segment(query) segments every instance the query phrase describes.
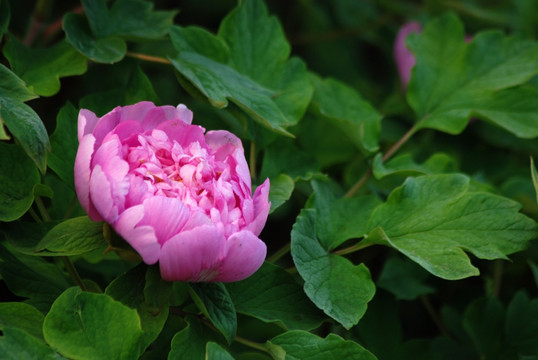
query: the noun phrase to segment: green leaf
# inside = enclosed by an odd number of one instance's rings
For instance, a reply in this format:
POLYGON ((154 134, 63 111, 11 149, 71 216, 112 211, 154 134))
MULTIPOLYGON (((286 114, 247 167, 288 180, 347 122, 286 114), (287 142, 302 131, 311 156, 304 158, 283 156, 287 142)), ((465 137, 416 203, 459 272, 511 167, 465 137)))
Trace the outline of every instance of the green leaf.
POLYGON ((133 104, 142 101, 151 101, 158 104, 159 100, 151 82, 141 68, 135 67, 126 82, 118 80, 118 88, 87 95, 80 100, 79 107, 89 109, 99 115, 103 115, 107 113, 117 106, 123 106, 133 104))
POLYGON ((164 281, 160 278, 158 268, 154 267, 148 267, 144 264, 140 264, 112 281, 104 292, 116 300, 133 309, 137 310, 140 320, 143 332, 140 342, 140 346, 142 350, 146 349, 158 336, 161 332, 169 314, 169 303, 172 284, 164 281))
POLYGON ((233 341, 237 330, 237 319, 235 307, 226 289, 222 283, 191 283, 189 289, 193 300, 202 312, 224 336, 229 344, 233 341))
POLYGON ((6 328, 16 328, 22 330, 35 337, 41 339, 43 338, 42 325, 43 325, 44 317, 42 313, 34 307, 28 304, 20 302, 0 302, 0 330, 5 331, 6 328))
POLYGON ((93 61, 105 63, 113 63, 119 61, 125 56, 127 48, 125 40, 145 40, 158 39, 166 34, 176 13, 175 11, 153 11, 153 3, 140 0, 119 0, 114 2, 110 9, 107 8, 105 0, 82 0, 87 18, 81 15, 70 13, 65 16, 63 22, 63 28, 66 33, 67 40, 80 52, 93 61))
POLYGON ((266 322, 280 321, 289 329, 310 330, 320 325, 324 317, 305 295, 301 287, 290 274, 280 267, 265 262, 260 269, 250 277, 242 281, 226 284, 229 293, 237 312, 252 316, 266 322))
POLYGON ((314 209, 303 209, 292 229, 291 238, 291 252, 294 262, 301 277, 305 280, 304 291, 316 306, 348 329, 355 325, 364 314, 368 303, 372 298, 375 292, 375 286, 372 282, 368 268, 363 264, 356 266, 345 258, 338 255, 330 254, 317 239, 315 231, 316 213, 314 209))
POLYGON ((369 103, 364 100, 356 90, 335 79, 328 78, 323 80, 311 74, 310 79, 313 84, 315 89, 311 105, 314 109, 328 121, 343 132, 355 145, 359 149, 363 151, 367 154, 372 153, 378 150, 378 142, 381 129, 381 120, 382 116, 369 103))
POLYGON ((304 114, 312 94, 312 90, 304 63, 297 58, 289 58, 290 48, 282 29, 276 18, 268 15, 265 6, 261 0, 249 0, 240 3, 222 22, 217 37, 199 28, 190 27, 186 28, 173 27, 170 32, 171 39, 179 54, 169 59, 181 75, 180 80, 188 88, 195 87, 214 107, 223 108, 231 101, 262 125, 272 130, 286 135, 290 135, 286 128, 296 124, 304 114))
POLYGON ((338 197, 342 194, 332 194, 332 190, 329 187, 328 183, 313 179, 312 184, 315 196, 314 198, 316 211, 316 234, 323 247, 328 250, 333 250, 344 242, 349 239, 362 237, 368 230, 367 225, 372 212, 381 202, 376 196, 371 195, 349 198, 338 197))
POLYGON ((72 104, 68 102, 60 110, 57 116, 56 123, 56 128, 50 139, 52 150, 48 160, 49 167, 69 186, 74 190, 74 165, 76 154, 78 148, 77 127, 78 111, 72 104))
POLYGON ((142 332, 139 316, 135 310, 128 307, 106 295, 83 292, 76 286, 67 290, 55 301, 45 319, 43 329, 45 339, 51 346, 65 356, 80 359, 137 359, 140 354, 139 343, 142 332))
POLYGON ((427 174, 447 173, 456 171, 456 165, 454 159, 446 154, 442 153, 436 153, 431 156, 421 164, 416 164, 411 154, 402 154, 391 159, 386 163, 382 163, 382 154, 377 154, 374 158, 372 164, 373 173, 376 179, 381 179, 390 175, 413 176, 427 174))
POLYGON ((12 221, 21 217, 31 206, 34 200, 34 186, 40 182, 40 175, 35 165, 17 145, 7 144, 0 142, 0 153, 2 160, 0 163, 0 182, 2 185, 0 188, 0 221, 12 221))
POLYGON ((14 37, 9 37, 4 47, 4 54, 8 60, 12 69, 21 79, 25 81, 28 87, 33 93, 43 96, 51 96, 56 94, 60 89, 60 77, 83 74, 87 70, 86 58, 76 51, 71 45, 64 41, 58 43, 52 47, 43 49, 32 49, 25 46, 14 37))
POLYGON ((534 164, 534 160, 532 156, 531 159, 531 174, 532 180, 536 194, 536 200, 538 204, 538 173, 534 164))
POLYGON ((478 269, 472 265, 464 249, 479 258, 486 259, 506 258, 506 255, 522 250, 527 246, 527 242, 538 235, 536 223, 518 212, 520 204, 506 198, 488 193, 471 191, 469 178, 463 175, 427 175, 416 178, 408 178, 404 184, 393 191, 386 202, 375 209, 369 222, 369 235, 363 240, 364 244, 381 244, 393 247, 435 275, 445 279, 459 279, 478 274, 478 269))
POLYGON ((465 128, 471 116, 486 119, 522 138, 533 138, 538 136, 538 106, 535 101, 538 90, 528 87, 519 87, 538 73, 538 43, 505 36, 500 31, 489 31, 478 33, 470 42, 466 43, 463 25, 455 15, 449 14, 428 23, 421 35, 413 34, 409 36, 407 42, 416 57, 416 65, 408 88, 407 97, 409 103, 420 119, 417 128, 432 128, 452 134, 459 134, 465 128))
POLYGON ((297 330, 292 330, 277 336, 270 340, 270 343, 282 347, 286 353, 285 359, 290 360, 298 360, 302 359, 317 360, 343 359, 350 360, 376 360, 377 358, 367 350, 357 343, 350 340, 345 340, 339 336, 331 333, 325 339, 305 331, 297 330))
POLYGON ((502 341, 504 317, 504 309, 498 300, 493 298, 483 298, 475 301, 469 305, 464 314, 464 328, 473 340, 474 344, 482 358, 496 358, 502 347, 502 341))
POLYGON ((306 180, 311 178, 313 174, 319 172, 319 166, 314 158, 309 154, 303 151, 290 141, 285 140, 277 141, 273 143, 265 149, 260 178, 264 179, 268 177, 272 179, 277 177, 282 174, 288 175, 295 181, 301 179, 306 180))
POLYGON ((0 121, 4 123, 11 133, 18 141, 29 157, 34 161, 41 172, 45 172, 47 160, 47 152, 50 151, 50 146, 47 132, 43 123, 35 111, 23 102, 33 99, 37 97, 27 89, 23 81, 7 68, 0 64, 0 121))
POLYGON ((295 183, 291 177, 285 174, 281 174, 275 178, 270 180, 270 185, 269 200, 271 203, 271 207, 270 214, 286 202, 290 198, 295 186, 295 183))
POLYGON ((206 359, 217 360, 234 360, 234 359, 231 354, 218 344, 214 342, 208 342, 206 346, 206 359))
POLYGON ((168 355, 168 360, 179 359, 206 360, 206 344, 210 341, 216 341, 216 334, 201 324, 199 320, 193 317, 188 317, 184 320, 187 322, 187 326, 173 337, 171 344, 171 350, 168 355))
POLYGON ((397 299, 404 300, 413 300, 422 295, 434 293, 435 289, 423 283, 427 279, 429 274, 423 269, 416 264, 410 261, 406 261, 397 257, 391 257, 386 261, 377 281, 377 286, 378 286, 394 294, 397 299))
POLYGON ((29 302, 35 306, 40 310, 47 309, 57 296, 70 285, 66 279, 64 273, 56 266, 45 261, 41 258, 21 254, 13 255, 7 248, 0 244, 0 274, 11 292, 19 296, 29 298, 29 302))
POLYGON ((4 336, 0 337, 0 354, 2 354, 2 359, 9 360, 18 360, 22 359, 29 360, 48 360, 63 359, 63 357, 59 356, 55 351, 41 341, 24 331, 19 329, 11 328, 7 328, 3 330, 4 336))
POLYGON ((50 230, 45 236, 37 245, 35 250, 41 255, 62 256, 80 255, 100 248, 104 249, 108 244, 105 240, 103 234, 103 224, 92 221, 87 216, 83 216, 66 220, 60 223, 50 230))
POLYGON ((538 354, 538 299, 531 299, 522 291, 518 291, 508 306, 506 313, 506 319, 504 331, 506 342, 513 347, 517 348, 520 355, 533 355, 538 354))
POLYGON ((9 2, 6 0, 0 0, 0 39, 2 36, 6 31, 8 27, 10 19, 10 11, 9 2))

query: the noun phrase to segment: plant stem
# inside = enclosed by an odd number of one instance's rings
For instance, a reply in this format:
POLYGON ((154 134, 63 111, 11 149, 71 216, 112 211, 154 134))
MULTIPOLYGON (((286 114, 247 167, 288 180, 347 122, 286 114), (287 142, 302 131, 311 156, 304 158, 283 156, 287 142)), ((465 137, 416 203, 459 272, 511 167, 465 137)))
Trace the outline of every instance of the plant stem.
MULTIPOLYGON (((46 28, 43 32, 42 37, 45 42, 49 40, 58 32, 59 32, 62 27, 63 21, 63 17, 61 17, 54 22, 46 28)), ((72 13, 80 14, 84 12, 84 8, 81 4, 70 11, 72 13)))
POLYGON ((131 52, 127 52, 127 54, 126 55, 131 57, 150 62, 154 62, 157 63, 170 65, 171 63, 168 59, 161 57, 160 57, 149 55, 138 53, 131 52))
POLYGON ((47 222, 52 220, 51 219, 51 218, 41 198, 42 197, 36 196, 35 198, 35 202, 37 206, 39 212, 43 220, 47 222))
POLYGON ((355 245, 332 252, 332 254, 339 255, 344 255, 352 253, 361 250, 370 246, 375 245, 372 243, 368 243, 364 244, 360 242, 356 244, 355 245))
POLYGON ((81 289, 83 291, 87 291, 87 289, 84 284, 78 273, 76 269, 71 261, 68 256, 64 256, 62 257, 67 268, 69 272, 74 279, 77 284, 81 289))
POLYGON ((64 219, 68 219, 73 211, 77 202, 77 197, 78 196, 74 195, 71 202, 70 203, 69 207, 64 216, 64 219))
POLYGON ((242 344, 252 348, 255 349, 259 350, 263 352, 269 353, 268 349, 267 349, 261 344, 244 338, 239 336, 235 336, 234 340, 242 344))
MULTIPOLYGON (((418 124, 421 122, 418 122, 405 133, 390 149, 386 152, 382 158, 383 163, 387 160, 407 142, 416 131, 418 131, 418 124)), ((372 168, 369 169, 350 189, 343 197, 350 197, 354 195, 369 179, 373 173, 372 168)))
POLYGON ((29 212, 30 216, 31 215, 35 222, 40 223, 42 223, 42 221, 39 217, 35 210, 33 208, 29 208, 28 212, 29 212))
POLYGON ((494 298, 498 298, 499 296, 502 280, 504 263, 502 259, 495 259, 494 262, 493 267, 494 265, 493 272, 493 285, 492 294, 494 298))
POLYGON ((437 313, 436 312, 433 306, 426 295, 421 295, 420 298, 428 313, 432 320, 435 324, 441 333, 446 336, 449 336, 448 333, 445 328, 441 319, 437 313))
POLYGON ((289 252, 291 248, 291 243, 287 242, 289 243, 286 244, 274 253, 268 258, 267 259, 268 262, 273 263, 277 261, 283 256, 289 252))

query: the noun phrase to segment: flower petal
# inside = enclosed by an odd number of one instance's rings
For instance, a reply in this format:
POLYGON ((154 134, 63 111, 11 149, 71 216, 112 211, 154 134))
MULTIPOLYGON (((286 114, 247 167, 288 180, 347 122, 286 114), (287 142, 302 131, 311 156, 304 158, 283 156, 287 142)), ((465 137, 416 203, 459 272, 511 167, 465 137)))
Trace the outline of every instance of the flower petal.
POLYGON ((156 107, 150 110, 145 116, 142 122, 143 130, 150 130, 156 128, 163 122, 171 120, 180 120, 189 126, 191 124, 193 115, 191 111, 184 105, 180 103, 177 108, 172 106, 162 106, 156 107))
POLYGON ((95 138, 90 134, 84 136, 80 142, 75 161, 74 170, 75 189, 80 203, 83 208, 88 214, 91 219, 95 221, 103 221, 102 217, 100 216, 91 202, 90 195, 90 182, 91 170, 90 166, 94 150, 95 138))
POLYGON ((179 199, 162 196, 153 196, 145 199, 143 203, 145 217, 140 221, 139 225, 148 225, 155 229, 155 232, 158 240, 161 245, 180 232, 180 231, 188 220, 190 215, 190 211, 179 199))
POLYGON ((415 63, 415 57, 407 47, 405 43, 405 40, 408 35, 412 33, 420 33, 421 29, 421 25, 416 22, 410 22, 402 27, 399 31, 395 40, 394 49, 393 49, 397 67, 401 82, 404 89, 406 88, 411 76, 411 71, 415 63))
POLYGON ((263 263, 267 251, 265 243, 249 231, 244 230, 231 235, 227 242, 226 247, 227 254, 218 269, 218 275, 214 281, 228 282, 237 281, 247 278, 259 269, 263 263))
POLYGON ((157 129, 164 131, 168 136, 171 141, 173 140, 177 141, 180 145, 184 147, 189 144, 197 141, 200 145, 205 146, 205 142, 204 133, 205 129, 200 126, 196 125, 189 125, 178 119, 172 120, 166 121, 160 124, 157 129))
POLYGON ((254 208, 254 217, 252 221, 244 228, 253 232, 257 237, 261 232, 266 222, 270 209, 271 204, 268 199, 269 194, 270 184, 268 177, 265 182, 256 188, 253 198, 254 208))
POLYGON ((121 122, 132 120, 142 123, 143 120, 147 113, 156 107, 153 102, 147 101, 143 101, 132 105, 125 106, 120 108, 121 110, 120 116, 118 121, 121 122))
POLYGON ((97 165, 92 172, 90 180, 90 196, 91 200, 99 214, 104 220, 110 223, 115 222, 118 216, 118 208, 112 200, 112 187, 107 176, 103 171, 100 165, 97 165))
POLYGON ((162 278, 169 281, 190 281, 194 282, 205 281, 213 281, 218 274, 217 269, 218 265, 224 254, 226 247, 226 241, 223 235, 219 233, 214 225, 205 225, 181 232, 162 245, 161 256, 159 261, 162 278))
POLYGON ((137 226, 144 216, 145 209, 141 204, 127 209, 122 213, 121 213, 114 225, 115 231, 125 239, 139 254, 145 263, 150 265, 156 263, 159 259, 160 251, 161 247, 158 241, 153 227, 149 226, 137 226))
POLYGON ((78 116, 78 139, 80 143, 83 137, 88 134, 92 133, 99 119, 92 111, 85 109, 81 109, 78 116))

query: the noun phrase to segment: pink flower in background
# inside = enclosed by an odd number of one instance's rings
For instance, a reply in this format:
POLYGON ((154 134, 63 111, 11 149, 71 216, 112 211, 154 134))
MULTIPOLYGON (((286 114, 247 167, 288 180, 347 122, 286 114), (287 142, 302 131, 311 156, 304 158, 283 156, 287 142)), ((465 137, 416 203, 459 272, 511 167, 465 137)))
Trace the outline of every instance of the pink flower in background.
POLYGON ((409 22, 400 28, 395 41, 393 50, 399 76, 404 90, 406 89, 410 79, 412 69, 416 61, 414 56, 405 44, 405 40, 408 35, 412 33, 421 33, 421 25, 417 22, 409 22))
POLYGON ((250 174, 240 139, 226 131, 206 131, 201 126, 191 125, 192 112, 183 105, 156 107, 152 102, 141 102, 134 105, 117 108, 100 118, 86 108, 80 111, 78 121, 79 146, 75 163, 75 184, 79 201, 93 221, 107 221, 141 256, 146 264, 159 262, 162 278, 172 281, 237 281, 252 275, 262 264, 266 255, 266 246, 258 237, 265 224, 270 207, 268 199, 269 187, 268 178, 252 195, 250 174))

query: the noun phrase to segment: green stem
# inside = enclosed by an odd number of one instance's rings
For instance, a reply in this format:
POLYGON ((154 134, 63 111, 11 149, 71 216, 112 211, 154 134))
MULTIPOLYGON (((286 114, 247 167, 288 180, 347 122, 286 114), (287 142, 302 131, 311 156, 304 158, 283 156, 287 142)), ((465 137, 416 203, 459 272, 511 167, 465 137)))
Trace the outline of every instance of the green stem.
MULTIPOLYGON (((420 122, 418 122, 404 134, 384 155, 381 160, 384 162, 387 160, 407 142, 412 135, 418 131, 420 122)), ((346 197, 350 197, 354 195, 369 179, 373 173, 371 167, 350 189, 344 196, 346 197)))
POLYGON ((233 339, 237 342, 254 349, 259 350, 263 352, 269 353, 269 350, 264 346, 261 344, 244 338, 239 336, 237 336, 233 339))
POLYGON ((69 207, 66 212, 64 216, 64 219, 69 219, 74 209, 77 202, 77 197, 78 196, 74 195, 70 203, 69 207))
POLYGON ((168 59, 161 57, 160 57, 149 55, 138 53, 131 52, 127 52, 127 56, 145 61, 158 63, 162 64, 166 64, 170 65, 171 63, 168 59))
POLYGON ((77 284, 81 289, 83 291, 87 291, 87 289, 79 275, 76 269, 71 261, 68 256, 62 256, 63 259, 68 271, 74 279, 77 284))
POLYGON ((366 243, 360 242, 356 244, 355 245, 332 252, 332 254, 339 255, 344 255, 352 253, 361 250, 370 246, 375 245, 372 243, 366 243))
POLYGON ((33 208, 29 208, 28 212, 29 212, 30 216, 31 215, 35 222, 40 223, 44 222, 39 218, 39 216, 33 208))
POLYGON ((277 261, 283 256, 289 252, 291 248, 291 245, 292 244, 288 243, 274 253, 269 257, 267 259, 268 262, 273 263, 277 261))
POLYGON ((52 220, 51 219, 51 218, 41 198, 42 197, 36 196, 35 198, 35 202, 37 206, 39 212, 43 220, 47 222, 52 220))
POLYGON ((252 179, 255 180, 256 178, 256 148, 255 143, 253 140, 251 143, 249 155, 250 174, 252 179))
POLYGON ((493 285, 492 294, 494 298, 498 298, 499 297, 502 280, 503 273, 504 263, 502 259, 496 259, 494 262, 493 267, 494 265, 493 272, 493 285))
POLYGON ((449 336, 447 331, 446 330, 440 317, 435 310, 428 297, 424 295, 421 295, 420 298, 429 315, 439 330, 442 334, 448 337, 449 336))

